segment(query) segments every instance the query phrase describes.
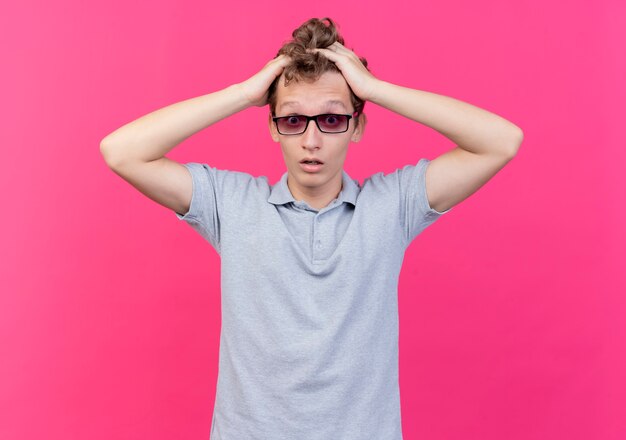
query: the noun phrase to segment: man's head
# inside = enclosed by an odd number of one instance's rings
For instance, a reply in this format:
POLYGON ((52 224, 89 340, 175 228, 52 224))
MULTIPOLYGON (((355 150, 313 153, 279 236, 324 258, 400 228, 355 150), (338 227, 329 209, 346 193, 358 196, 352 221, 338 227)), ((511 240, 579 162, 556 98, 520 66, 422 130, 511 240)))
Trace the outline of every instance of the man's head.
MULTIPOLYGON (((284 44, 279 50, 276 56, 284 54, 292 58, 292 63, 285 68, 281 76, 273 82, 268 91, 268 101, 271 114, 276 112, 277 96, 279 81, 282 77, 286 86, 292 81, 316 81, 324 72, 331 71, 340 73, 339 69, 332 61, 320 54, 311 52, 306 49, 327 48, 335 42, 345 45, 343 37, 339 34, 335 23, 329 18, 312 18, 304 23, 292 32, 292 39, 284 44)), ((354 108, 360 115, 363 111, 365 102, 357 96, 350 89, 350 99, 354 108)), ((361 62, 367 68, 367 59, 360 57, 361 62)))
MULTIPOLYGON (((352 91, 336 65, 321 54, 307 49, 325 48, 337 41, 343 45, 344 40, 338 33, 334 23, 330 18, 318 19, 314 18, 309 20, 292 32, 293 40, 286 42, 276 55, 286 54, 292 61, 268 89, 268 101, 270 109, 269 120, 270 130, 273 140, 280 143, 289 174, 290 190, 301 193, 319 193, 341 184, 343 166, 350 141, 357 142, 361 139, 366 120, 363 110, 365 102, 356 96, 352 91), (328 113, 353 116, 347 122, 347 131, 339 133, 323 133, 318 127, 315 120, 309 121, 305 132, 301 134, 281 134, 272 118, 293 115, 313 116, 328 113), (315 159, 323 163, 316 168, 300 164, 304 159, 315 159)), ((337 121, 332 118, 318 121, 323 131, 333 131, 327 127, 337 121)), ((367 67, 367 60, 360 58, 361 62, 367 67)))

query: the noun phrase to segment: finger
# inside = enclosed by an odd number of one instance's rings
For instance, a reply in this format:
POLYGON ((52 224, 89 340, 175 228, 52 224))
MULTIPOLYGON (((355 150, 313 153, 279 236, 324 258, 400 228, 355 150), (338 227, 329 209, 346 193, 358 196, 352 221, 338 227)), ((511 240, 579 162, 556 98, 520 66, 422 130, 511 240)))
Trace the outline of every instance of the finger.
POLYGON ((316 48, 314 49, 309 49, 309 50, 317 52, 321 52, 321 53, 332 61, 335 62, 339 59, 340 55, 339 55, 335 52, 326 48, 316 48))
POLYGON ((334 43, 327 47, 330 49, 340 52, 352 52, 352 51, 337 41, 334 42, 334 43))
POLYGON ((273 59, 272 62, 284 68, 291 62, 291 58, 284 54, 281 54, 281 55, 273 59))
POLYGON ((358 59, 358 56, 350 49, 344 46, 337 42, 336 41, 337 46, 335 48, 335 52, 350 57, 354 59, 358 59))
POLYGON ((339 54, 350 55, 351 51, 343 46, 339 43, 338 42, 334 42, 334 43, 326 48, 327 49, 339 54))

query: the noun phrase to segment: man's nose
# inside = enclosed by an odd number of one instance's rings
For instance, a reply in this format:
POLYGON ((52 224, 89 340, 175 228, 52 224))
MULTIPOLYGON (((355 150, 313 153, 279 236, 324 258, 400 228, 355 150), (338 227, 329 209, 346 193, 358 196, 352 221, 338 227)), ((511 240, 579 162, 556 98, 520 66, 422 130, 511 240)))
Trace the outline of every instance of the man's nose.
POLYGON ((311 149, 312 148, 319 148, 321 142, 322 134, 318 128, 314 120, 310 120, 308 125, 304 133, 302 133, 302 140, 301 140, 303 148, 311 149))

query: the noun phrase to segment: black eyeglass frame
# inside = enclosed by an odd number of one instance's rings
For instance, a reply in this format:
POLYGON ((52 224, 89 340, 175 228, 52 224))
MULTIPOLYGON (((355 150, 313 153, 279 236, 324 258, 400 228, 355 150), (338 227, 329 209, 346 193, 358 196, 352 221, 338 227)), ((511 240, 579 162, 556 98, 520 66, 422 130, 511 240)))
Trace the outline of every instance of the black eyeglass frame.
POLYGON ((279 134, 287 136, 296 135, 300 135, 304 133, 308 129, 309 121, 314 120, 317 127, 322 133, 331 134, 335 134, 344 133, 348 131, 350 125, 349 120, 359 115, 356 111, 351 114, 346 114, 328 113, 320 114, 312 116, 302 115, 298 115, 294 114, 286 116, 278 117, 271 117, 274 122, 277 130, 279 134), (319 124, 318 118, 324 116, 343 116, 347 117, 347 122, 346 129, 341 131, 336 131, 330 132, 322 130, 319 124), (282 133, 278 127, 278 120, 285 119, 289 118, 294 116, 306 118, 306 123, 304 127, 303 131, 296 133, 282 133))

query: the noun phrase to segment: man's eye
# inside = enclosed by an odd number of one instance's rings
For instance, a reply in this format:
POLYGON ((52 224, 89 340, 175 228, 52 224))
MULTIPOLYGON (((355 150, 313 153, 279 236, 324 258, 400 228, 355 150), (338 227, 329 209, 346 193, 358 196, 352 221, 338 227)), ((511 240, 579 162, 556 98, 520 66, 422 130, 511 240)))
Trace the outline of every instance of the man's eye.
POLYGON ((324 123, 330 125, 334 125, 338 123, 338 118, 334 115, 327 115, 324 119, 324 123))
POLYGON ((290 116, 292 117, 288 117, 286 120, 288 124, 295 125, 299 123, 300 119, 299 117, 295 116, 290 116))

